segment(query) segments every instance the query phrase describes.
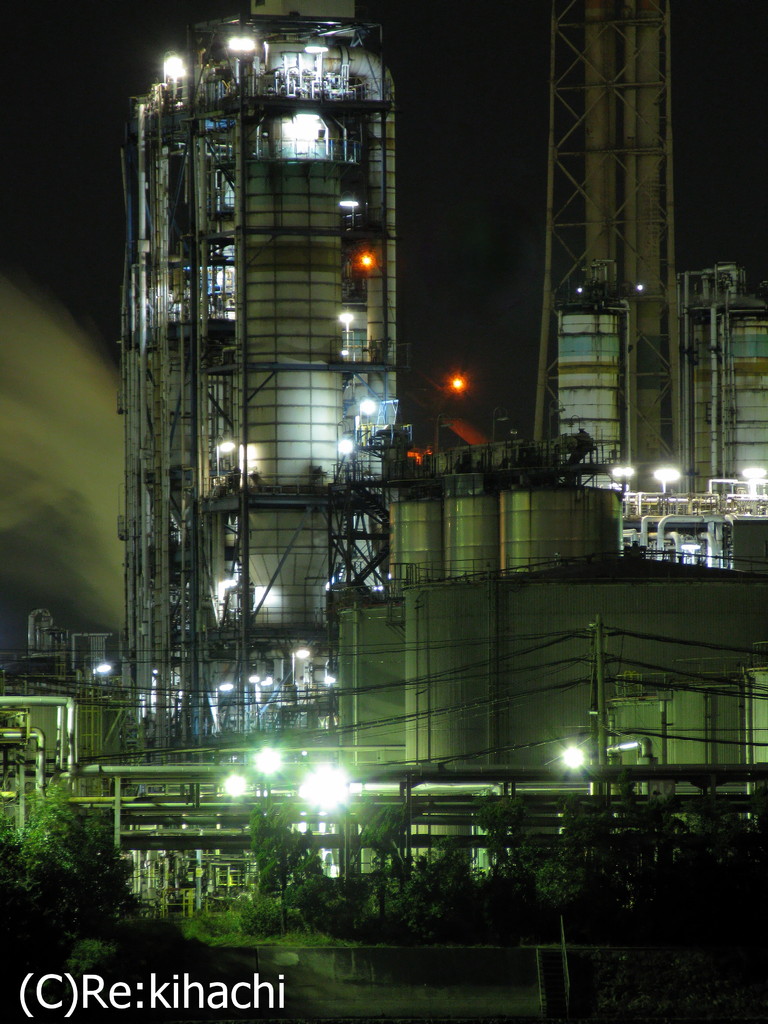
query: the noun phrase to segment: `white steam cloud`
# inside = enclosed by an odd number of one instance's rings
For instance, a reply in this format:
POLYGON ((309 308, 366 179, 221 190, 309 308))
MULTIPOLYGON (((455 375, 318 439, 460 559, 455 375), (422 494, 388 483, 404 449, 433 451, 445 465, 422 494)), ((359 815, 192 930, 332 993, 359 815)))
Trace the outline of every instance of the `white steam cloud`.
MULTIPOLYGON (((122 620, 122 553, 116 526, 122 471, 122 423, 116 412, 117 372, 89 337, 60 305, 0 276, 0 546, 0 604, 26 613, 34 607, 50 607, 60 627, 77 629, 83 622, 116 631, 122 620), (19 601, 26 601, 29 607, 20 610, 19 601)), ((7 644, 7 628, 0 635, 7 644)))

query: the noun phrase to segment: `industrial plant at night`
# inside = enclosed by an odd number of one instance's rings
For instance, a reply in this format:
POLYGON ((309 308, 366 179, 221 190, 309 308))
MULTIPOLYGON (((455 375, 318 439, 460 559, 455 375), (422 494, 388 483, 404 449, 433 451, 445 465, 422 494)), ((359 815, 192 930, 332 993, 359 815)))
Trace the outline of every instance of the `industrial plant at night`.
MULTIPOLYGON (((450 386, 431 385, 426 439, 406 421, 412 337, 398 336, 395 93, 380 27, 356 12, 354 0, 254 0, 247 15, 190 27, 187 52, 158 55, 158 79, 132 101, 123 154, 126 233, 119 410, 124 428, 124 483, 118 529, 124 548, 125 623, 113 664, 105 634, 68 634, 43 607, 30 614, 28 656, 7 669, 0 705, 6 812, 23 822, 28 796, 63 778, 80 805, 112 811, 115 842, 134 858, 136 894, 158 913, 198 909, 254 880, 248 818, 262 800, 293 802, 296 829, 311 831, 330 876, 349 872, 365 806, 402 806, 408 815, 406 849, 424 851, 446 836, 459 837, 480 869, 487 865, 485 836, 472 815, 479 794, 516 795, 536 808, 537 827, 550 835, 559 828, 554 797, 570 791, 605 804, 621 775, 634 783, 639 799, 718 792, 738 806, 768 774, 768 404, 768 289, 731 261, 692 269, 675 267, 670 18, 667 0, 553 0, 546 236, 535 423, 530 437, 497 428, 510 411, 494 408, 490 438, 471 428, 450 386)), ((511 345, 494 371, 514 377, 517 355, 511 345)))

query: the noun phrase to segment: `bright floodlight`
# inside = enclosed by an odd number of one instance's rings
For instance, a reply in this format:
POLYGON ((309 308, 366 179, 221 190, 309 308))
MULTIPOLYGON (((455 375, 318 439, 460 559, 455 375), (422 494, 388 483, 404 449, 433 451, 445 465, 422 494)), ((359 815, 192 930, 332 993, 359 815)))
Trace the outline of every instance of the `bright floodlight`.
POLYGON ((170 54, 164 59, 163 71, 165 80, 177 80, 186 74, 185 66, 181 57, 174 54, 170 54))
POLYGON ((345 198, 340 200, 338 205, 343 208, 348 209, 356 209, 360 205, 358 200, 351 198, 345 198))
POLYGON ((97 674, 101 675, 105 675, 109 674, 112 670, 112 664, 104 662, 96 666, 94 670, 97 674))
POLYGON ((261 677, 257 674, 253 674, 248 677, 248 681, 253 684, 257 684, 261 682, 261 677))
POLYGON ((766 469, 759 467, 747 467, 742 470, 742 476, 747 480, 760 480, 766 477, 767 473, 766 469))
POLYGON ((644 291, 644 284, 640 283, 637 283, 635 287, 637 292, 641 292, 644 291))
POLYGON ((360 401, 359 408, 360 414, 364 416, 371 416, 376 413, 378 406, 375 400, 367 398, 360 401))
POLYGON ((663 493, 666 493, 667 484, 673 483, 679 480, 681 475, 679 470, 672 467, 661 467, 655 470, 653 476, 662 486, 663 493))
POLYGON ((351 454, 354 450, 354 442, 349 438, 342 438, 338 443, 338 453, 343 456, 351 454))
POLYGON ((315 43, 310 43, 305 46, 305 52, 311 54, 320 54, 328 52, 328 47, 320 42, 313 42, 315 43))
POLYGON ((339 319, 347 331, 354 319, 354 315, 349 312, 344 312, 339 315, 339 319))
POLYGON ((218 687, 219 692, 225 693, 230 692, 234 689, 234 684, 231 682, 223 682, 218 687))
POLYGON ((245 778, 240 775, 234 774, 227 777, 224 781, 224 790, 229 796, 236 797, 242 796, 245 792, 247 788, 247 783, 245 778))
POLYGON ((263 775, 270 775, 279 770, 282 764, 282 756, 280 751, 267 747, 260 750, 255 756, 254 760, 257 770, 263 775))
POLYGON ((634 475, 635 471, 633 467, 627 466, 616 466, 611 469, 612 476, 617 479, 629 479, 634 475))
POLYGON ((294 651, 295 657, 300 660, 305 660, 311 657, 311 650, 302 646, 294 651))
POLYGON ((568 747, 563 752, 561 756, 563 761, 568 768, 575 769, 582 767, 585 761, 585 756, 583 750, 578 747, 568 747))
POLYGON ((251 36, 233 36, 228 41, 228 47, 232 52, 239 53, 249 53, 254 51, 256 47, 256 42, 251 36))
POLYGON ((235 450, 236 446, 234 441, 229 440, 221 442, 218 446, 219 453, 225 454, 229 453, 235 450))
POLYGON ((313 806, 328 810, 346 802, 348 795, 348 780, 345 774, 339 769, 329 765, 324 765, 319 767, 307 776, 303 784, 299 789, 299 796, 313 806))
POLYGON ((324 678, 324 681, 327 686, 332 686, 336 681, 336 677, 327 673, 324 678))

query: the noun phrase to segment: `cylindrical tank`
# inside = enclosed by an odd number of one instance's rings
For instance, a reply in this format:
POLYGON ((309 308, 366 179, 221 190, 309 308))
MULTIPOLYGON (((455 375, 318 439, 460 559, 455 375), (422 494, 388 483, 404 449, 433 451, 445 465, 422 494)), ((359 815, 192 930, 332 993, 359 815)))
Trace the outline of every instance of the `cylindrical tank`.
POLYGON ((619 313, 584 312, 561 312, 559 319, 557 372, 558 376, 559 420, 561 432, 569 432, 574 428, 584 429, 596 440, 618 444, 620 439, 619 368, 621 347, 622 317, 619 313))
POLYGON ((338 167, 331 161, 308 157, 314 163, 310 174, 303 160, 253 161, 248 167, 247 222, 249 230, 245 248, 248 362, 285 364, 286 369, 274 373, 266 380, 264 370, 253 370, 249 376, 249 393, 259 393, 260 400, 248 404, 248 434, 256 447, 254 469, 266 484, 295 483, 305 480, 312 465, 331 473, 336 460, 337 427, 342 411, 338 374, 324 368, 337 343, 339 310, 341 306, 338 167))
MULTIPOLYGON (((494 724, 488 697, 493 684, 489 670, 489 623, 496 623, 496 617, 488 612, 497 592, 498 581, 492 579, 488 581, 467 580, 458 586, 439 584, 434 588, 440 596, 440 612, 435 616, 431 597, 406 617, 407 641, 404 646, 405 678, 411 682, 405 687, 405 728, 406 762, 432 762, 473 751, 486 751, 493 746, 494 724)), ((415 594, 424 593, 417 588, 405 588, 405 605, 410 609, 415 594)))
POLYGON ((499 550, 498 546, 499 526, 498 495, 484 493, 482 474, 458 474, 444 478, 443 521, 443 547, 446 574, 454 575, 477 572, 492 572, 499 570, 499 550))
POLYGON ((417 578, 423 575, 430 577, 440 576, 443 571, 442 542, 442 504, 438 499, 426 500, 407 500, 393 503, 390 508, 390 571, 394 578, 404 580, 413 575, 417 578))
POLYGON ((768 408, 765 397, 768 387, 768 319, 764 316, 750 316, 742 314, 734 314, 730 323, 730 348, 732 355, 734 400, 733 405, 734 413, 733 430, 730 444, 726 443, 726 459, 729 473, 738 476, 744 468, 768 466, 768 408))
MULTIPOLYGON (((661 763, 730 762, 745 734, 753 737, 755 760, 767 757, 758 745, 767 732, 758 677, 745 705, 738 691, 743 675, 739 653, 723 654, 718 672, 733 679, 732 687, 718 686, 716 695, 705 685, 688 699, 690 678, 679 679, 681 639, 691 646, 688 665, 705 664, 713 643, 746 647, 765 634, 764 602, 768 596, 768 579, 734 574, 711 578, 699 570, 681 566, 663 567, 637 559, 631 579, 612 561, 596 573, 572 573, 461 579, 404 589, 404 671, 406 760, 471 764, 554 764, 570 742, 589 743, 592 700, 587 664, 595 649, 589 627, 599 613, 605 626, 604 653, 633 673, 649 664, 665 667, 649 676, 649 691, 660 690, 657 699, 649 692, 643 706, 653 706, 651 717, 619 712, 612 702, 617 730, 652 736, 655 755, 661 763)), ((623 696, 612 678, 607 683, 607 700, 623 696)), ((367 696, 358 694, 363 713, 367 696)))
POLYGON ((502 568, 523 568, 533 564, 601 554, 606 555, 619 554, 622 542, 621 504, 618 494, 612 490, 593 488, 561 488, 553 489, 503 491, 500 496, 500 547, 502 568))

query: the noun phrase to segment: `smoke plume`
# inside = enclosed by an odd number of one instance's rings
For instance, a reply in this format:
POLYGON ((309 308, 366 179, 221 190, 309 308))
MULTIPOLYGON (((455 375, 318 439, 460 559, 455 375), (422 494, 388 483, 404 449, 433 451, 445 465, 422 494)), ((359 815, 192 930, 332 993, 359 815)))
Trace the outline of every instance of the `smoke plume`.
POLYGON ((116 413, 117 372, 89 337, 56 302, 0 276, 0 554, 0 642, 7 647, 24 645, 23 625, 27 612, 38 606, 50 608, 59 627, 117 630, 122 620, 122 584, 121 549, 116 526, 122 470, 122 424, 116 413))

